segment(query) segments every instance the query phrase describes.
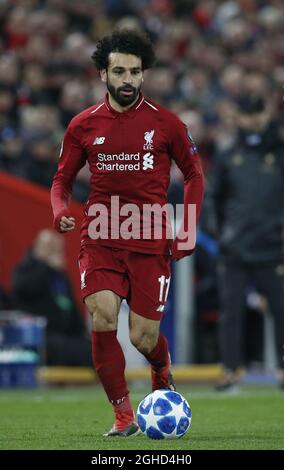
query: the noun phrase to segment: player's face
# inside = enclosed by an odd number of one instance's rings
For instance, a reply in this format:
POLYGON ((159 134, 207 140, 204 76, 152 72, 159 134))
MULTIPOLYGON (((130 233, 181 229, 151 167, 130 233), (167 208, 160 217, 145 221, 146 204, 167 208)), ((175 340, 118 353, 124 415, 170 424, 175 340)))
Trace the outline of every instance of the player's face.
POLYGON ((109 65, 108 69, 102 72, 102 79, 106 81, 108 90, 112 98, 122 107, 129 107, 137 100, 141 87, 143 79, 143 75, 141 58, 131 54, 127 54, 116 52, 112 52, 109 56, 109 65))

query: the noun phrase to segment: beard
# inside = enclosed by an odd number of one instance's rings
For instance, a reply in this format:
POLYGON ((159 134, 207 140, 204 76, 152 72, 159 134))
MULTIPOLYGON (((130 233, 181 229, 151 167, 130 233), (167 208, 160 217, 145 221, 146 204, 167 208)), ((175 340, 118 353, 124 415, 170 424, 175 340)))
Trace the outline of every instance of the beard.
POLYGON ((107 88, 110 94, 115 101, 122 107, 127 107, 134 103, 138 96, 140 92, 141 88, 141 86, 137 87, 138 88, 133 87, 130 85, 126 85, 116 88, 108 82, 110 81, 108 79, 107 81, 107 88), (123 91, 127 91, 132 92, 126 95, 123 94, 123 91))

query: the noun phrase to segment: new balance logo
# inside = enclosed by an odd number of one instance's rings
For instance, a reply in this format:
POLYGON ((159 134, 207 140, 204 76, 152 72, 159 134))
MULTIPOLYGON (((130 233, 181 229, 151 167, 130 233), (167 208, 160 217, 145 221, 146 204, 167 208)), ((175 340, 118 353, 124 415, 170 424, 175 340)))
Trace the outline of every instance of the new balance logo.
POLYGON ((165 308, 165 307, 166 306, 161 304, 156 310, 158 312, 163 312, 165 308))
POLYGON ((143 170, 152 169, 153 169, 154 160, 154 156, 148 152, 143 157, 143 170))
POLYGON ((93 145, 100 145, 104 143, 105 141, 105 137, 96 137, 93 143, 93 145))

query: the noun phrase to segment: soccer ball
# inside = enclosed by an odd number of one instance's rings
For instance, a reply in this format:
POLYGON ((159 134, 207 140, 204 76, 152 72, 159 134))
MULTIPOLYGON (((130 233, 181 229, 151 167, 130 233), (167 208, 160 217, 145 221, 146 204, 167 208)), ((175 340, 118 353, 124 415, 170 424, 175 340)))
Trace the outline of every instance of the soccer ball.
POLYGON ((137 410, 137 422, 142 432, 148 437, 152 439, 176 439, 182 437, 189 429, 191 422, 191 410, 189 405, 185 398, 180 393, 166 389, 161 390, 157 390, 147 395, 140 403, 137 410))

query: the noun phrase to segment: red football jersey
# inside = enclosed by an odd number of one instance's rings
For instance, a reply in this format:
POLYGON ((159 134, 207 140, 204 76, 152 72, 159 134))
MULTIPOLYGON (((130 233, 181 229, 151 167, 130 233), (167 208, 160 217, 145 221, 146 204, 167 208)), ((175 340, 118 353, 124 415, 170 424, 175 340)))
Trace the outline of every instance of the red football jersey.
MULTIPOLYGON (((137 231, 133 230, 130 238, 125 237, 112 228, 129 221, 129 213, 133 222, 135 215, 128 204, 135 204, 140 210, 140 218, 145 204, 167 205, 167 192, 169 184, 171 161, 174 160, 184 175, 184 205, 196 204, 197 218, 200 212, 203 195, 203 175, 200 160, 195 146, 188 134, 187 128, 176 115, 159 105, 147 99, 141 94, 137 102, 127 111, 119 113, 110 106, 107 94, 104 101, 85 110, 72 119, 67 129, 62 146, 58 168, 55 175, 51 191, 51 200, 57 229, 62 215, 68 214, 67 209, 71 194, 73 182, 79 170, 88 161, 91 174, 91 186, 89 198, 85 205, 85 215, 81 229, 81 240, 83 245, 93 243, 146 253, 170 254, 172 241, 166 238, 166 213, 162 218, 163 233, 162 238, 154 239, 153 232, 145 234, 142 219, 137 231), (108 231, 98 238, 93 236, 92 224, 96 220, 98 207, 107 207, 108 231)), ((184 252, 179 258, 189 253, 184 252)), ((154 223, 151 216, 150 223, 154 223)))

